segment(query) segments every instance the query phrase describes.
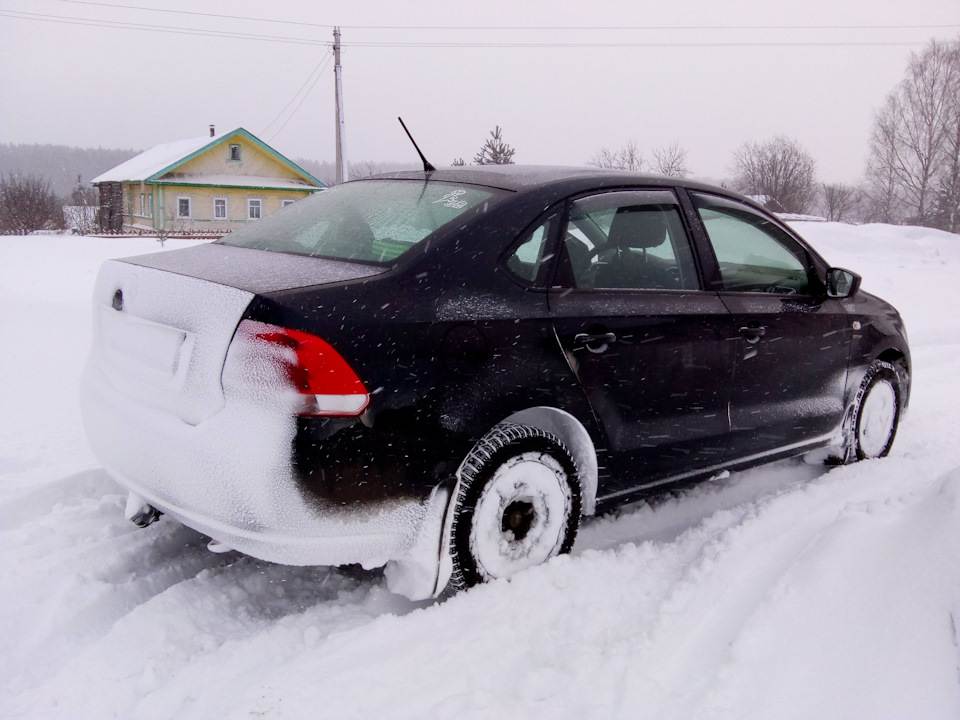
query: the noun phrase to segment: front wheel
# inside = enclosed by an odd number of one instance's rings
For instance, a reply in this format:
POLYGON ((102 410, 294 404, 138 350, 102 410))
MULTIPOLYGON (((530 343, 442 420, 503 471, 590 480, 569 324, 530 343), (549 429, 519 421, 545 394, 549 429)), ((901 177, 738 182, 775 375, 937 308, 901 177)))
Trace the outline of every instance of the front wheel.
POLYGON ((451 549, 453 560, 452 586, 460 589, 491 580, 510 577, 524 569, 540 564, 555 555, 570 552, 578 529, 581 509, 581 492, 575 464, 570 454, 556 437, 535 427, 505 423, 497 426, 474 447, 464 463, 453 523, 451 549))
POLYGON ((862 382, 853 406, 848 427, 846 431, 845 462, 884 457, 889 453, 895 439, 901 412, 900 386, 896 368, 887 362, 876 361, 867 372, 862 382))

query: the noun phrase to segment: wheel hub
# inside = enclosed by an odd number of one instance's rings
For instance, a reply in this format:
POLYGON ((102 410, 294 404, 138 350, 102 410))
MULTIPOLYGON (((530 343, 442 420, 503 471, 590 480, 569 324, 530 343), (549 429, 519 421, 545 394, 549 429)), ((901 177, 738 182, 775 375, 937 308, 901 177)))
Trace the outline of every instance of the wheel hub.
POLYGON ((528 501, 517 500, 509 504, 505 509, 503 513, 501 525, 501 531, 504 533, 511 532, 514 540, 523 540, 526 536, 533 524, 534 518, 534 506, 528 501))

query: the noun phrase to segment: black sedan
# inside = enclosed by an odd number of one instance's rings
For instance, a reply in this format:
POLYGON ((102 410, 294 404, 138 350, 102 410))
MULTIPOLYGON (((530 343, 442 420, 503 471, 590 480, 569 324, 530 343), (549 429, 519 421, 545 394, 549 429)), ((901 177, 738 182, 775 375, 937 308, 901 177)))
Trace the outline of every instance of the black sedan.
POLYGON ((571 549, 582 516, 607 511, 650 492, 823 447, 835 463, 885 456, 909 397, 910 357, 901 318, 891 305, 860 290, 857 274, 830 266, 788 227, 747 199, 716 187, 674 179, 584 169, 489 166, 396 174, 347 183, 295 204, 211 244, 104 263, 94 290, 94 343, 84 376, 84 421, 92 447, 109 473, 130 491, 127 516, 143 526, 165 513, 211 537, 211 550, 233 549, 270 561, 302 565, 383 564, 390 589, 416 599, 512 574, 571 549))

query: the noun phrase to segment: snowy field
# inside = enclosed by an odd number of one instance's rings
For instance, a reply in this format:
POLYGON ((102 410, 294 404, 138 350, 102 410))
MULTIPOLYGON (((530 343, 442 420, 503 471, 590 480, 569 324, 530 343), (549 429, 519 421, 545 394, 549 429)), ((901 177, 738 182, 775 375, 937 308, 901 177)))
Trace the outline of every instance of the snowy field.
POLYGON ((441 602, 412 603, 388 593, 379 573, 274 566, 234 554, 209 554, 203 537, 167 519, 141 531, 123 519, 124 497, 87 450, 78 409, 78 382, 89 340, 89 295, 97 267, 106 258, 156 251, 155 241, 56 237, 0 238, 0 718, 74 719, 351 718, 596 718, 865 719, 958 720, 960 708, 960 237, 918 228, 795 223, 832 263, 861 272, 865 288, 894 302, 905 317, 914 354, 915 378, 913 402, 889 459, 832 469, 788 461, 727 477, 692 491, 591 521, 584 526, 573 553, 509 581, 483 586, 441 602))

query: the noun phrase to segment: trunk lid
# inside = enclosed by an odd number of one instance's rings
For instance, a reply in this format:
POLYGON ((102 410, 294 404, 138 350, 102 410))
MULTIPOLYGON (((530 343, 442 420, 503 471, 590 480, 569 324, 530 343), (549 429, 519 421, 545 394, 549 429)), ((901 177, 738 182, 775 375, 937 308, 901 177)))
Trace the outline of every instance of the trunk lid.
POLYGON ((258 293, 360 279, 382 272, 383 268, 211 244, 187 249, 108 261, 101 267, 94 289, 93 332, 90 362, 101 373, 101 377, 130 401, 166 411, 191 425, 197 425, 218 412, 225 404, 221 376, 226 355, 235 331, 253 297, 258 293))

